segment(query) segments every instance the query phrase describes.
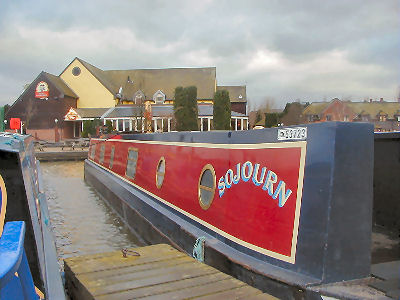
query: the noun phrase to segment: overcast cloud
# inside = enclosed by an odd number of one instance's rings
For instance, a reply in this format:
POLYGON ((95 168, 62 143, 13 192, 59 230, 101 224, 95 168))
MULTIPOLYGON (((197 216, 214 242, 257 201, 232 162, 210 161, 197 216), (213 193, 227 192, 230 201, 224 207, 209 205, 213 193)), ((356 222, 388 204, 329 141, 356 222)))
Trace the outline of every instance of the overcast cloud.
POLYGON ((393 0, 278 1, 269 0, 259 1, 200 1, 101 0, 91 1, 30 1, 0 0, 0 105, 13 102, 21 93, 24 85, 31 82, 42 70, 58 75, 76 56, 102 69, 120 69, 217 66, 218 85, 247 85, 247 94, 250 102, 260 105, 266 97, 274 98, 276 107, 283 107, 286 102, 298 99, 302 101, 324 101, 336 97, 361 101, 367 98, 377 99, 381 97, 388 101, 396 101, 399 95, 400 81, 400 34, 399 1, 393 0))

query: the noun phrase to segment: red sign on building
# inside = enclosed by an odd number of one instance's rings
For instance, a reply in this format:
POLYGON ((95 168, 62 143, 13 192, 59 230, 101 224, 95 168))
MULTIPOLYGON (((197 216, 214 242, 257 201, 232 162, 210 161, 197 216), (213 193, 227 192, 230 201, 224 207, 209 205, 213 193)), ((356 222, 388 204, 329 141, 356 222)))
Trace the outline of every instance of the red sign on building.
POLYGON ((42 81, 38 83, 35 90, 35 98, 44 99, 49 97, 49 88, 47 83, 43 81, 42 81))
POLYGON ((10 121, 10 129, 17 130, 19 130, 21 127, 21 123, 20 118, 11 118, 10 121))

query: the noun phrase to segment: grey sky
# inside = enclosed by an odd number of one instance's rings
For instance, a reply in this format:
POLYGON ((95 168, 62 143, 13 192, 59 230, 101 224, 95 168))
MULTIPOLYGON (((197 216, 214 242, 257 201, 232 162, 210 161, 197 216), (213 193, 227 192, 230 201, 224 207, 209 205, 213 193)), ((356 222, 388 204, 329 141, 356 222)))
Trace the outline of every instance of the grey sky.
POLYGON ((58 75, 77 56, 102 69, 119 69, 216 66, 218 85, 246 85, 249 101, 260 105, 266 97, 274 98, 276 107, 283 107, 286 102, 298 99, 305 101, 316 101, 329 100, 335 97, 358 100, 383 98, 388 101, 398 100, 400 82, 400 33, 399 0, 388 0, 282 1, 276 0, 248 1, 153 1, 111 0, 81 1, 36 1, 0 0, 0 104, 12 103, 21 93, 24 85, 31 82, 42 70, 58 75))

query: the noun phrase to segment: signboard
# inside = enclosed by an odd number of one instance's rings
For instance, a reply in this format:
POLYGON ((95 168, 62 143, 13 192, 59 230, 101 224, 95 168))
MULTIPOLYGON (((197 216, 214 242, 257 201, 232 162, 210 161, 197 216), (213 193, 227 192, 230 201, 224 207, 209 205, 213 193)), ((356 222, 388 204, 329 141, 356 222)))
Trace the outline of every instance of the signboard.
POLYGON ((65 114, 64 120, 67 121, 74 121, 78 119, 82 119, 81 118, 77 112, 71 107, 66 115, 65 114))
POLYGON ((21 127, 21 122, 20 118, 11 118, 10 121, 10 129, 17 130, 19 130, 21 127))
POLYGON ((49 88, 47 83, 43 81, 42 81, 38 83, 35 90, 35 98, 44 99, 49 97, 49 88))

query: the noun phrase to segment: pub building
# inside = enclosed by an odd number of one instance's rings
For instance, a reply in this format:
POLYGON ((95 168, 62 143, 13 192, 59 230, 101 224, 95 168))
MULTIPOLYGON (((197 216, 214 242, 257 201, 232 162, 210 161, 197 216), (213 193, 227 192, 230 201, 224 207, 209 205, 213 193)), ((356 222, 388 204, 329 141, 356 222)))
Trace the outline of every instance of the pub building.
POLYGON ((192 68, 145 69, 119 70, 102 70, 76 57, 58 76, 53 75, 42 71, 17 99, 7 112, 6 119, 17 118, 21 120, 22 131, 41 140, 55 141, 80 137, 83 129, 83 121, 88 120, 100 119, 103 124, 110 120, 115 131, 121 132, 144 131, 145 118, 144 107, 150 113, 149 120, 152 132, 168 132, 174 130, 173 113, 173 100, 175 88, 179 86, 197 86, 198 122, 200 131, 207 131, 213 129, 213 101, 214 93, 218 90, 227 90, 230 96, 231 106, 231 130, 247 130, 249 126, 246 108, 247 103, 246 92, 246 86, 217 86, 216 73, 216 67, 192 68))

